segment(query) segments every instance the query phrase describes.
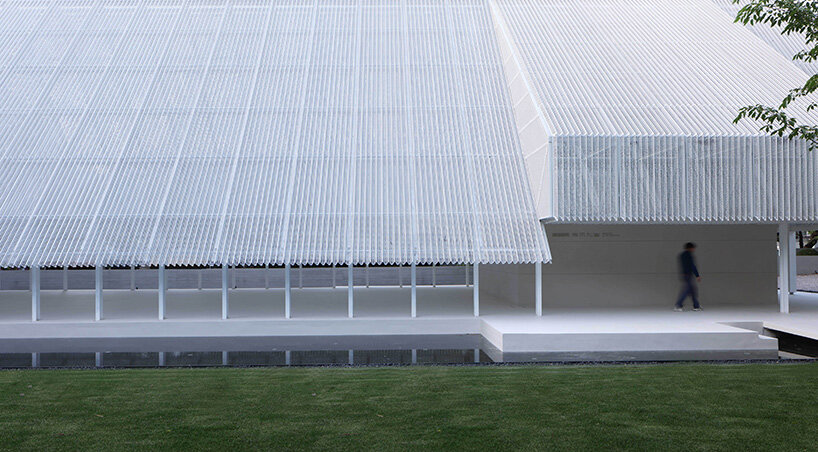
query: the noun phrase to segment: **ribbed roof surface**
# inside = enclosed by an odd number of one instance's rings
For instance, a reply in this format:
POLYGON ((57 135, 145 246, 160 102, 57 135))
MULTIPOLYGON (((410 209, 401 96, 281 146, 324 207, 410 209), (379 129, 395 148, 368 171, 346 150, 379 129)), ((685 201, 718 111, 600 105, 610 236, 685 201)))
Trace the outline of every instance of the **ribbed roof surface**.
MULTIPOLYGON (((802 35, 796 34, 792 34, 782 35, 782 27, 772 27, 766 24, 756 24, 747 26, 752 32, 788 59, 790 59, 797 53, 806 49, 805 39, 802 35)), ((721 8, 730 15, 730 19, 735 19, 740 9, 747 2, 743 2, 739 4, 735 3, 731 0, 712 0, 721 8)), ((807 62, 798 60, 793 63, 810 75, 818 73, 818 62, 807 62)))
POLYGON ((228 1, 123 0, 95 1, 0 2, 0 266, 56 265, 362 263, 532 262, 550 260, 544 234, 534 212, 487 5, 483 2, 355 0, 345 1, 228 1))
MULTIPOLYGON (((542 133, 521 133, 523 149, 528 158, 532 186, 537 188, 539 216, 561 222, 615 223, 818 222, 818 152, 808 152, 806 143, 763 135, 753 121, 732 122, 742 106, 760 103, 777 106, 788 90, 806 82, 806 73, 710 0, 490 0, 501 33, 508 43, 507 62, 514 59, 516 78, 510 74, 512 95, 535 98, 536 119, 545 123, 542 133)), ((794 105, 789 109, 802 121, 818 123, 818 116, 794 105)))
MULTIPOLYGON (((757 125, 749 121, 732 124, 738 109, 746 105, 761 103, 777 105, 789 89, 806 81, 806 75, 787 58, 762 41, 709 0, 496 0, 524 60, 553 134, 572 136, 615 135, 662 136, 675 135, 714 136, 759 135, 757 125)), ((818 121, 818 115, 803 116, 818 121)))

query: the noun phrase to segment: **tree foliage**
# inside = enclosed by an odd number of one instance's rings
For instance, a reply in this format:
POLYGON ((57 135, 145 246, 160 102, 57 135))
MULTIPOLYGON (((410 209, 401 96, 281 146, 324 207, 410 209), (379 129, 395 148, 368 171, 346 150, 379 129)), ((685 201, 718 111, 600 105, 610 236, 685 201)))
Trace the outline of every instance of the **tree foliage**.
MULTIPOLYGON (((807 62, 818 60, 818 0, 752 0, 739 10, 735 21, 746 25, 763 24, 781 28, 784 35, 795 34, 805 37, 805 49, 795 55, 792 59, 807 62)), ((803 85, 790 90, 777 108, 758 104, 741 108, 734 122, 747 118, 758 120, 762 123, 761 131, 777 136, 786 137, 790 139, 802 139, 807 142, 810 150, 818 149, 818 125, 803 123, 786 110, 793 102, 801 98, 805 98, 807 111, 812 111, 818 107, 812 95, 818 88, 818 74, 813 74, 803 85)), ((737 4, 743 0, 732 0, 737 4)))

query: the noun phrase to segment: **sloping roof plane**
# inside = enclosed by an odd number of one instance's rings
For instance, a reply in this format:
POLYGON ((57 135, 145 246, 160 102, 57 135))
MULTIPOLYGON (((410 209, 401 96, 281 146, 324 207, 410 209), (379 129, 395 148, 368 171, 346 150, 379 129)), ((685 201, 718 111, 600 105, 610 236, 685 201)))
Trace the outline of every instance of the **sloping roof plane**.
MULTIPOLYGON (((758 103, 777 105, 789 89, 805 82, 808 76, 788 58, 743 26, 711 0, 488 0, 499 32, 514 105, 526 106, 526 112, 516 108, 518 123, 544 124, 537 133, 520 134, 539 216, 559 222, 668 223, 815 222, 818 218, 818 153, 808 152, 805 142, 765 136, 752 121, 732 122, 741 107, 758 103)), ((807 113, 800 104, 790 108, 803 121, 818 122, 817 112, 807 113)))
POLYGON ((48 1, 0 1, 0 236, 0 266, 278 264, 538 262, 550 260, 544 231, 536 216, 520 152, 488 8, 484 2, 346 0, 330 1, 274 0, 64 0, 48 1))

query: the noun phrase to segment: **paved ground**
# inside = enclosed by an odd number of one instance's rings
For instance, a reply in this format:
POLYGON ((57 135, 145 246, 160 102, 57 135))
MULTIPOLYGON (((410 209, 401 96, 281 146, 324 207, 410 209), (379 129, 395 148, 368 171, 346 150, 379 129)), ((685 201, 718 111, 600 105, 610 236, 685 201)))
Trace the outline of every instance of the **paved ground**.
POLYGON ((797 284, 798 290, 803 291, 818 292, 818 274, 811 275, 797 275, 797 284))

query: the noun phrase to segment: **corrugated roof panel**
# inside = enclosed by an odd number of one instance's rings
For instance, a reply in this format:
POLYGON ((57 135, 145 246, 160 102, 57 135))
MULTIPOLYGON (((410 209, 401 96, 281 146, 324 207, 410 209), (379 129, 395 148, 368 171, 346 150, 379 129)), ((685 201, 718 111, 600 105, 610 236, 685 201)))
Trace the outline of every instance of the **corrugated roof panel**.
MULTIPOLYGON (((517 119, 544 124, 539 134, 523 128, 520 135, 532 186, 536 188, 539 216, 561 222, 683 223, 688 222, 817 222, 818 218, 818 154, 808 152, 806 143, 765 136, 754 121, 732 122, 741 107, 759 103, 777 106, 788 90, 806 82, 807 75, 773 47, 778 41, 756 36, 709 0, 490 0, 498 37, 507 55, 506 76, 515 99, 517 119)), ((818 114, 804 112, 803 103, 791 105, 790 112, 803 122, 818 122, 818 114)))
POLYGON ((0 60, 0 134, 4 137, 0 158, 0 266, 59 265, 208 265, 477 262, 535 262, 551 258, 528 188, 487 5, 483 2, 287 1, 54 1, 47 9, 26 0, 2 4, 0 41, 18 47, 4 51, 0 60))
MULTIPOLYGON (((750 121, 732 124, 738 109, 749 104, 762 103, 777 105, 788 89, 806 81, 807 76, 791 62, 740 25, 732 23, 731 18, 710 0, 599 0, 578 2, 566 0, 496 0, 499 8, 528 70, 537 95, 555 129, 553 135, 710 135, 762 135, 750 121), (691 115, 678 114, 683 109, 691 109, 691 115)), ((796 105, 791 109, 806 119, 818 121, 818 114, 806 113, 796 105)))
MULTIPOLYGON (((806 45, 804 36, 796 34, 782 34, 782 28, 778 26, 772 27, 767 24, 757 24, 747 26, 751 31, 787 58, 791 58, 799 52, 806 50, 806 45)), ((711 0, 715 3, 722 9, 729 14, 732 19, 735 19, 744 2, 738 4, 733 2, 733 0, 711 0)), ((818 73, 818 62, 807 62, 799 60, 793 63, 810 75, 818 73)))

